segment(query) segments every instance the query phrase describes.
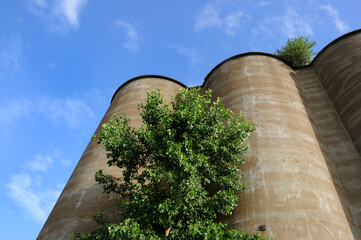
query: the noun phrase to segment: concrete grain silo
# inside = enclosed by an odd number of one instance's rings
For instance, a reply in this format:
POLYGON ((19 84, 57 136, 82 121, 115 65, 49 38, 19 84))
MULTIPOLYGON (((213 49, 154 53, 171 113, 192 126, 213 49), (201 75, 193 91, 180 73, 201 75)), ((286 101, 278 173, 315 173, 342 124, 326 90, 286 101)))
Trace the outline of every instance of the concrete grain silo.
MULTIPOLYGON (((246 53, 229 58, 218 65, 208 74, 202 86, 203 90, 212 88, 214 97, 222 97, 225 106, 236 112, 243 111, 248 119, 258 123, 257 129, 249 139, 250 148, 247 153, 242 171, 247 189, 239 192, 239 204, 231 216, 222 217, 234 228, 251 233, 259 231, 258 227, 265 224, 265 230, 260 234, 277 239, 361 239, 361 30, 340 37, 324 48, 310 65, 294 69, 273 55, 262 53, 246 53)), ((107 168, 105 152, 101 146, 91 141, 86 149, 37 239, 68 239, 73 232, 90 232, 97 228, 91 217, 104 208, 108 214, 116 216, 119 210, 115 208, 114 196, 101 194, 102 188, 94 179, 95 172, 99 169, 115 174, 115 169, 107 168)), ((134 127, 140 127, 141 121, 137 104, 145 100, 147 91, 160 88, 167 101, 186 86, 170 78, 150 75, 137 77, 128 81, 116 91, 110 106, 96 132, 99 132, 101 124, 108 121, 114 112, 126 113, 134 127)))
POLYGON ((232 227, 254 233, 259 225, 266 225, 265 235, 281 239, 352 239, 352 233, 347 219, 353 219, 343 192, 341 196, 337 193, 336 187, 340 187, 339 179, 330 165, 327 153, 324 153, 323 144, 320 140, 319 133, 308 113, 308 107, 301 90, 298 85, 298 79, 293 77, 294 70, 274 57, 263 54, 252 53, 237 56, 227 60, 214 69, 207 77, 203 87, 213 89, 214 97, 222 97, 225 106, 236 112, 244 111, 247 117, 258 124, 257 130, 251 135, 249 143, 250 147, 243 170, 246 190, 239 192, 240 201, 232 216, 225 218, 232 227), (346 212, 342 208, 347 208, 346 212))
MULTIPOLYGON (((70 239, 71 235, 76 232, 90 232, 97 228, 97 224, 93 220, 94 215, 104 209, 106 214, 114 218, 119 214, 119 210, 114 195, 106 195, 102 193, 102 186, 95 182, 94 175, 97 170, 102 169, 106 172, 114 175, 118 174, 118 168, 114 167, 109 168, 107 164, 107 160, 105 151, 102 146, 91 140, 85 150, 70 178, 43 227, 37 239, 52 240, 70 239)), ((150 76, 141 76, 130 80, 125 83, 118 89, 114 95, 110 105, 101 122, 95 132, 95 135, 99 133, 102 124, 108 121, 115 112, 125 113, 131 120, 131 125, 135 127, 140 127, 141 123, 140 110, 138 110, 138 104, 146 100, 146 93, 151 90, 161 89, 162 93, 166 100, 170 101, 172 95, 176 95, 181 88, 185 88, 186 86, 172 79, 166 77, 149 75, 150 76)))

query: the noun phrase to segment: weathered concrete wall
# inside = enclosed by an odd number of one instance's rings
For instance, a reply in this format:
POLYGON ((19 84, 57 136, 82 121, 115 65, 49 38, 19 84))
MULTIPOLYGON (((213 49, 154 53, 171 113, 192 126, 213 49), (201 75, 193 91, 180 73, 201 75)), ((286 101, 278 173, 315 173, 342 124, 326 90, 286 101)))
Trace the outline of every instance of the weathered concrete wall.
POLYGON ((313 64, 316 73, 335 108, 338 114, 349 134, 360 156, 361 156, 361 73, 361 31, 346 37, 332 44, 316 58, 313 64))
MULTIPOLYGON (((94 175, 97 170, 102 169, 106 172, 117 176, 119 172, 117 168, 109 168, 106 163, 107 161, 103 146, 92 141, 90 141, 70 178, 41 231, 37 239, 42 240, 57 239, 55 240, 70 239, 71 234, 77 232, 88 233, 98 228, 92 219, 94 215, 104 209, 113 219, 117 217, 119 210, 116 208, 117 204, 113 195, 106 195, 102 193, 102 186, 95 182, 94 175)), ((146 76, 131 81, 119 89, 114 97, 110 106, 98 127, 95 134, 99 133, 102 124, 108 121, 115 112, 124 113, 131 119, 132 126, 139 128, 142 122, 137 105, 146 100, 146 93, 151 90, 161 89, 162 93, 166 100, 170 101, 172 95, 176 95, 184 85, 175 82, 163 77, 152 76, 148 77, 146 76)))
POLYGON ((333 181, 338 182, 337 175, 331 172, 324 154, 325 149, 318 141, 318 135, 311 123, 303 100, 297 85, 292 77, 294 71, 282 62, 276 59, 266 56, 245 56, 228 61, 221 66, 208 77, 203 87, 213 89, 214 97, 222 97, 225 106, 236 112, 244 111, 247 117, 258 124, 257 130, 252 135, 249 142, 250 147, 243 170, 246 190, 238 193, 240 199, 238 207, 234 210, 233 215, 225 218, 232 227, 252 233, 257 231, 258 225, 266 225, 264 236, 273 237, 279 239, 353 239, 352 233, 333 181))
MULTIPOLYGON (((257 123, 258 127, 249 140, 250 149, 247 154, 243 172, 247 189, 238 193, 240 199, 239 204, 231 216, 225 216, 229 224, 237 229, 249 232, 256 232, 259 225, 266 225, 266 231, 262 232, 263 236, 271 236, 275 239, 361 239, 361 43, 361 31, 356 31, 337 39, 324 49, 309 66, 294 70, 274 56, 263 53, 249 53, 229 58, 214 68, 206 78, 202 89, 212 88, 214 97, 223 97, 225 106, 235 111, 244 111, 247 118, 257 123)), ((73 232, 89 232, 97 228, 92 219, 94 214, 104 209, 115 218, 118 214, 112 194, 107 196, 101 193, 102 189, 94 180, 94 172, 102 168, 113 174, 117 174, 116 169, 107 168, 105 153, 101 145, 90 142, 37 239, 68 239, 73 232)), ((145 101, 147 91, 160 88, 168 101, 184 85, 169 78, 158 76, 142 76, 131 80, 121 86, 115 94, 111 104, 96 132, 99 132, 101 124, 108 121, 115 112, 126 113, 134 127, 139 127, 141 123, 137 104, 145 101)))
POLYGON ((351 228, 355 236, 359 236, 355 239, 361 239, 360 231, 361 205, 361 179, 360 175, 361 171, 360 165, 361 159, 353 143, 341 121, 321 83, 314 72, 313 68, 305 68, 307 69, 298 70, 293 76, 300 89, 300 93, 303 97, 305 105, 308 107, 308 112, 310 119, 313 124, 313 128, 319 132, 318 141, 324 150, 323 152, 329 168, 333 175, 337 175, 340 182, 336 182, 334 177, 333 180, 335 185, 341 202, 351 228))
POLYGON ((361 232, 361 31, 360 30, 344 35, 330 44, 317 56, 312 65, 317 78, 322 86, 325 102, 329 100, 328 107, 315 106, 312 112, 317 115, 321 122, 319 127, 325 136, 324 139, 328 147, 328 151, 334 163, 337 172, 347 196, 355 221, 356 226, 361 232))

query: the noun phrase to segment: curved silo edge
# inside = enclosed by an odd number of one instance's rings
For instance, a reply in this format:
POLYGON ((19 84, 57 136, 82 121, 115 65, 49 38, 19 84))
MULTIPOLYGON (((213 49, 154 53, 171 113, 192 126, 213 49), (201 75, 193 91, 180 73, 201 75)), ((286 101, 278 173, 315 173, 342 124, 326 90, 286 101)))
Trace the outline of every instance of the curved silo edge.
POLYGON ((293 69, 288 63, 278 56, 273 54, 262 52, 248 52, 246 53, 238 54, 224 60, 213 68, 207 75, 205 78, 203 83, 201 87, 203 88, 203 87, 211 75, 218 69, 223 65, 228 62, 235 59, 244 57, 249 56, 265 56, 276 59, 293 69))
POLYGON ((185 88, 188 88, 188 86, 187 86, 181 82, 172 78, 160 75, 141 75, 130 79, 122 84, 114 93, 110 103, 112 103, 113 100, 117 94, 123 87, 132 82, 140 79, 149 78, 155 78, 167 80, 173 82, 174 82, 185 88))

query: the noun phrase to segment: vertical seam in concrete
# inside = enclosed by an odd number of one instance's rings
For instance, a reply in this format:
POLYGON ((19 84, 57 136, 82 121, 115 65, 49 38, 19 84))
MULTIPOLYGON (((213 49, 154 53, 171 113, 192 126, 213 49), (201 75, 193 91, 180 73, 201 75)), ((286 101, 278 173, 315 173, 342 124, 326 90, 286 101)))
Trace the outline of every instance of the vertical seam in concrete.
MULTIPOLYGON (((331 100, 330 97, 324 87, 318 76, 317 71, 315 71, 315 67, 313 67, 311 68, 314 73, 315 73, 316 79, 327 96, 327 98, 333 109, 341 125, 349 139, 349 140, 352 144, 352 146, 354 150, 356 153, 358 152, 354 143, 352 139, 349 134, 349 133, 340 117, 331 100)), ((334 165, 334 172, 338 178, 340 182, 342 189, 343 190, 346 197, 347 203, 350 209, 351 206, 350 205, 349 197, 346 192, 346 190, 337 170, 336 169, 334 165)), ((358 219, 355 215, 354 211, 351 210, 350 212, 351 212, 356 229, 359 231, 360 223, 356 220, 358 219)), ((316 120, 315 123, 319 129, 318 123, 316 120)), ((321 137, 323 138, 322 134, 321 137)))
POLYGON ((315 72, 315 68, 316 67, 312 66, 312 70, 313 70, 317 78, 317 80, 320 84, 322 88, 325 92, 327 94, 328 100, 331 104, 337 116, 337 117, 341 123, 342 126, 351 142, 352 142, 353 147, 356 152, 358 152, 357 150, 354 142, 349 134, 349 133, 345 126, 344 127, 344 123, 340 117, 338 112, 335 108, 333 102, 331 100, 329 95, 325 89, 324 86, 320 80, 319 76, 317 72, 316 70, 315 72))

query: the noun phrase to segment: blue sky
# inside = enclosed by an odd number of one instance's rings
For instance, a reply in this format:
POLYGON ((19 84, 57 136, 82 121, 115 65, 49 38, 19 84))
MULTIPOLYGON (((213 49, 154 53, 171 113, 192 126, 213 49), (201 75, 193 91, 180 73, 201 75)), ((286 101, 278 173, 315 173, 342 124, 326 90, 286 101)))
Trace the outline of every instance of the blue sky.
POLYGON ((131 78, 145 74, 164 75, 178 80, 189 86, 201 85, 208 72, 223 60, 237 54, 253 51, 273 53, 290 38, 302 35, 309 36, 318 43, 314 50, 319 51, 334 39, 348 32, 361 28, 361 1, 311 0, 295 1, 257 0, 191 1, 129 1, 109 0, 105 1, 83 0, 0 0, 0 167, 3 171, 0 178, 1 238, 18 240, 35 239, 97 126, 109 105, 112 95, 121 84, 131 78))

